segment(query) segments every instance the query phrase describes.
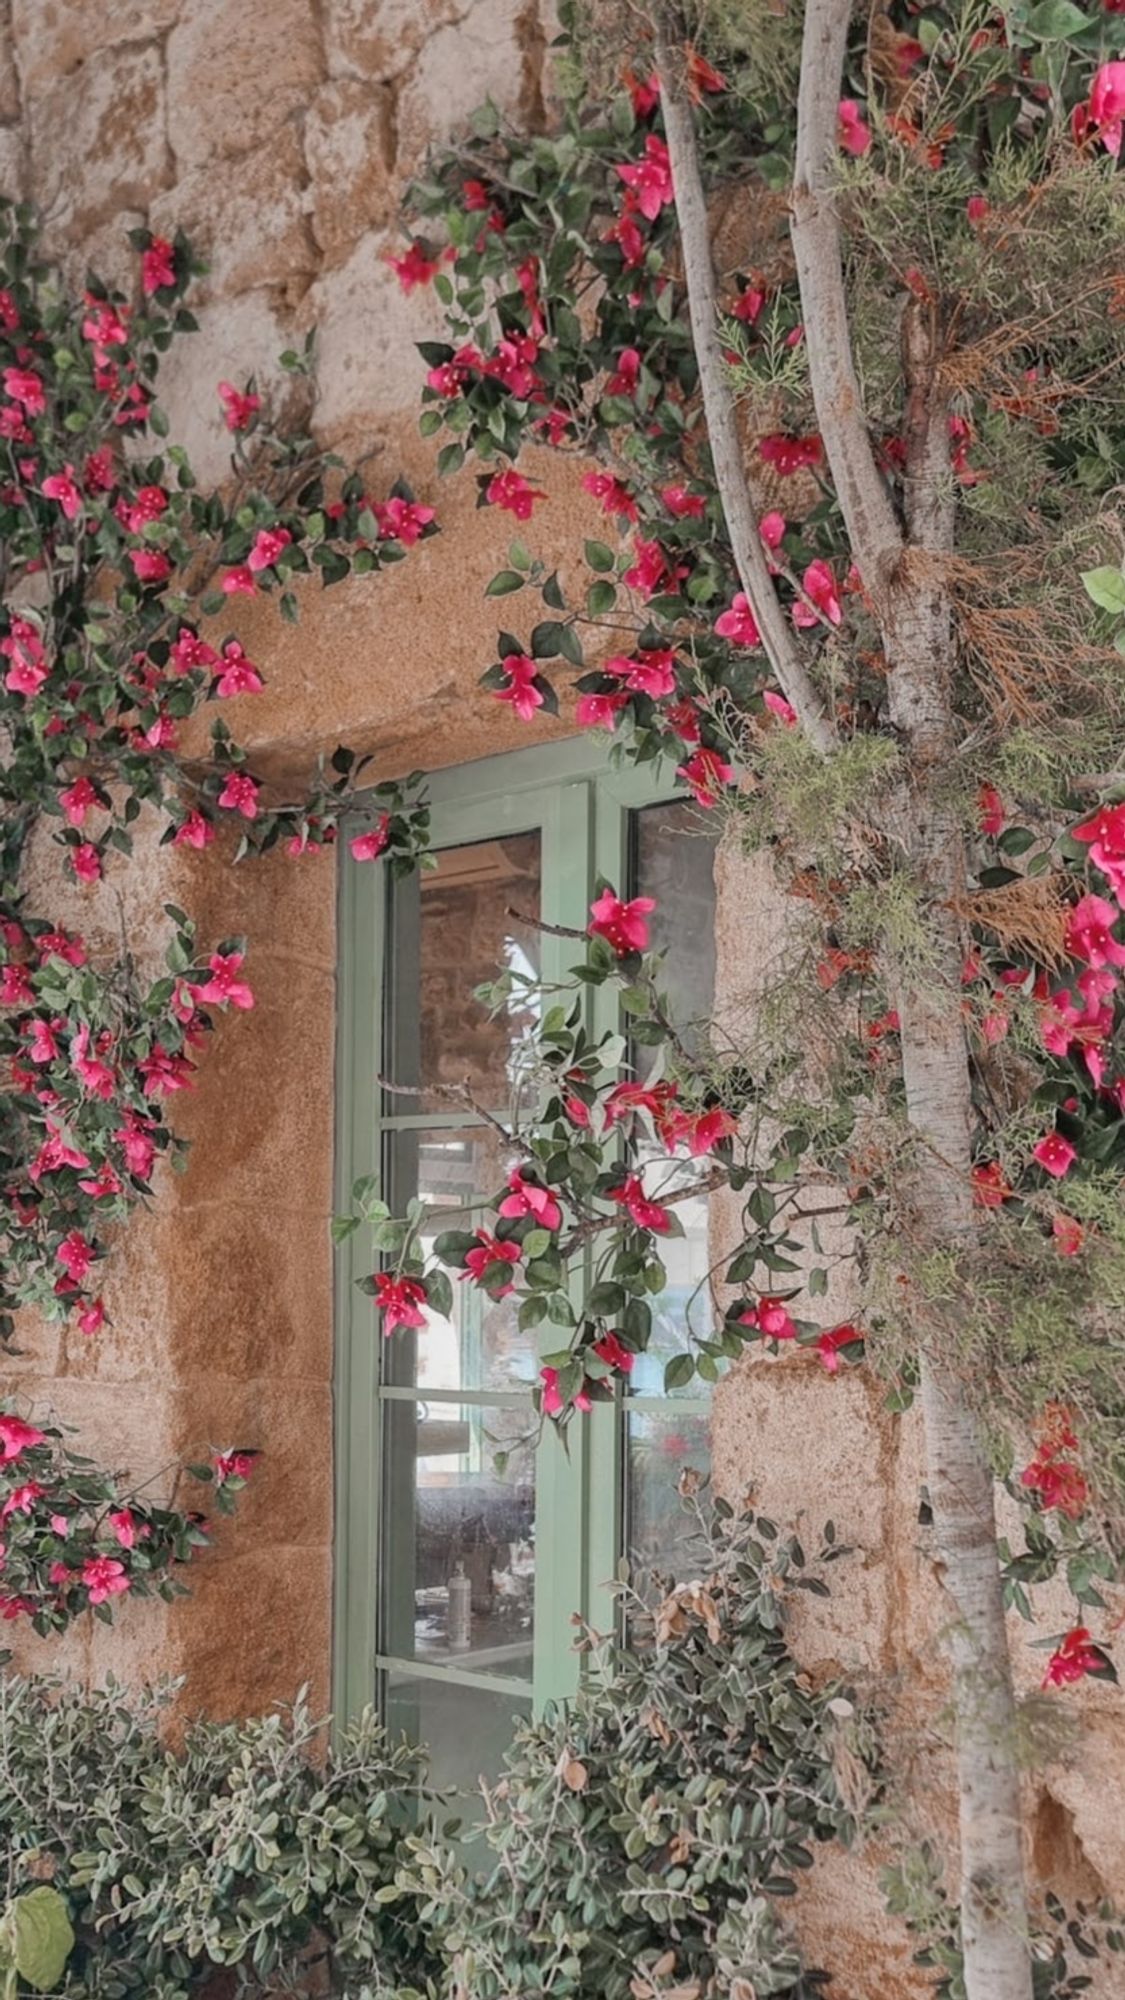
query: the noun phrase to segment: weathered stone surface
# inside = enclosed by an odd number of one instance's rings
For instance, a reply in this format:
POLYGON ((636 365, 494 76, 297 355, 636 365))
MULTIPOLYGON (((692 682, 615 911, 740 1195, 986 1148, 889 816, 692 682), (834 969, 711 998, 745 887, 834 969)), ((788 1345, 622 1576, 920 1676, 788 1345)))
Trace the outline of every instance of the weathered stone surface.
POLYGON ((322 56, 314 9, 307 0, 276 0, 267 8, 248 8, 242 0, 193 0, 167 41, 168 137, 181 168, 205 165, 210 159, 242 156, 259 146, 287 118, 305 107, 321 74, 322 56))
POLYGON ((253 375, 260 390, 285 400, 292 386, 278 365, 278 356, 291 342, 291 337, 268 295, 261 291, 203 307, 198 314, 199 330, 187 340, 174 346, 160 368, 160 401, 169 417, 172 435, 186 447, 197 476, 204 485, 216 483, 229 473, 233 439, 224 424, 216 383, 228 378, 241 387, 253 375))
POLYGON ((11 0, 2 0, 0 7, 0 121, 9 122, 19 118, 21 107, 20 80, 16 65, 15 43, 13 33, 11 0))
POLYGON ((409 171, 418 165, 429 142, 453 135, 488 97, 502 110, 514 115, 535 105, 539 90, 538 69, 541 47, 537 10, 525 0, 477 0, 458 22, 434 33, 426 43, 403 86, 398 106, 398 148, 400 168, 409 171))
POLYGON ((464 17, 470 0, 325 0, 325 35, 330 73, 334 76, 351 74, 383 81, 400 76, 435 31, 464 17))
POLYGON ((395 203, 391 185, 394 142, 390 93, 381 86, 345 78, 325 85, 312 102, 305 126, 306 159, 310 181, 308 193, 309 214, 316 243, 331 264, 341 261, 364 232, 388 223, 395 203))
POLYGON ((440 336, 443 328, 441 306, 431 289, 404 294, 384 258, 387 251, 402 252, 401 238, 371 235, 364 238, 344 264, 324 275, 313 288, 308 301, 308 311, 318 330, 318 423, 330 436, 357 416, 387 414, 416 404, 421 376, 415 341, 440 336))
POLYGON ((0 193, 11 199, 24 199, 26 194, 27 170, 27 151, 24 130, 18 126, 0 127, 0 193))
POLYGON ((233 169, 200 168, 188 174, 151 207, 152 228, 170 236, 178 224, 210 266, 206 275, 193 286, 193 305, 228 297, 266 285, 284 285, 301 292, 313 276, 318 260, 305 217, 304 160, 299 131, 289 122, 233 169))
POLYGON ((32 196, 44 212, 64 209, 74 227, 103 219, 127 206, 143 207, 169 182, 170 162, 165 141, 163 71, 159 50, 151 47, 107 49, 91 56, 73 75, 61 79, 33 100, 29 112, 32 196))
POLYGON ((236 1529, 221 1529, 224 1560, 202 1560, 192 1576, 192 1598, 171 1608, 168 1619, 171 1646, 186 1682, 182 1706, 189 1712, 203 1712, 225 1719, 259 1713, 275 1702, 291 1701, 301 1685, 308 1683, 314 1708, 324 1712, 328 1705, 329 1658, 324 1644, 331 1620, 332 1553, 326 1545, 282 1546, 239 1556, 234 1549, 236 1529))
POLYGON ((25 94, 32 97, 77 69, 94 54, 115 45, 141 42, 161 34, 175 22, 181 10, 181 0, 110 0, 102 6, 95 0, 13 0, 11 14, 20 77, 25 94))

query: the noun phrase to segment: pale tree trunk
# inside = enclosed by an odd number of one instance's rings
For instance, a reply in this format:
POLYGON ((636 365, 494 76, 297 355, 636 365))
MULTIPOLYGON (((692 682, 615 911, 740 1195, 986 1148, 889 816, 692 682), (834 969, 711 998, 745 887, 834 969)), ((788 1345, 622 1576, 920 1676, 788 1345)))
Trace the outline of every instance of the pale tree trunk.
MULTIPOLYGON (((908 386, 905 536, 873 459, 852 354, 832 189, 837 156, 836 126, 851 0, 806 0, 791 228, 817 419, 854 556, 879 618, 888 665, 889 708, 909 765, 889 829, 907 855, 927 919, 931 951, 924 978, 900 973, 896 992, 908 1115, 918 1146, 910 1189, 918 1246, 969 1244, 975 1235, 971 1174, 972 1112, 969 1058, 960 1010, 961 938, 950 903, 965 887, 960 827, 942 795, 956 745, 948 685, 952 661, 950 609, 939 558, 952 548, 953 521, 946 407, 935 365, 937 331, 911 304, 904 323, 904 371, 908 386)), ((968 2000, 1032 2000, 1014 1704, 996 1539, 993 1479, 959 1381, 925 1352, 920 1358, 930 1497, 951 1614, 948 1629, 956 1721, 961 1863, 961 1925, 968 2000)), ((817 747, 831 754, 831 726, 785 631, 778 635, 773 584, 758 573, 755 507, 738 441, 716 324, 714 281, 691 113, 683 92, 682 69, 660 48, 663 105, 692 322, 716 477, 739 571, 777 677, 817 747)))

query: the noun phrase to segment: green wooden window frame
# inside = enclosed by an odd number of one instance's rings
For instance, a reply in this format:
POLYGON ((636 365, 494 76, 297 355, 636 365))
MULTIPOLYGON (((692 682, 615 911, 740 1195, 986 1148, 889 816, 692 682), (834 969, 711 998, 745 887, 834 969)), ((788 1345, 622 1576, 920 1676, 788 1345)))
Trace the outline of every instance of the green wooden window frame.
MULTIPOLYGON (((338 1249, 336 1276, 335 1433, 336 1503, 332 1706, 338 1718, 353 1714, 373 1698, 382 1704, 387 1673, 530 1700, 534 1709, 575 1692, 580 1667, 572 1640, 575 1611, 603 1630, 612 1618, 606 1588, 621 1555, 626 1412, 692 1417, 708 1411, 706 1396, 620 1396, 614 1405, 600 1404, 570 1431, 569 1454, 546 1425, 536 1453, 536 1529, 532 1676, 521 1680, 379 1651, 382 1482, 380 1460, 381 1405, 393 1399, 489 1408, 531 1401, 516 1391, 492 1388, 439 1390, 399 1387, 382 1379, 384 1351, 371 1302, 355 1285, 377 1262, 366 1231, 357 1231, 338 1249)), ((541 915, 545 922, 583 928, 598 875, 620 884, 630 880, 632 813, 683 797, 667 774, 612 768, 607 755, 579 738, 511 753, 437 773, 430 781, 433 846, 454 847, 509 834, 538 831, 541 839, 541 915)), ((387 1021, 389 882, 382 867, 354 866, 344 859, 340 873, 337 1086, 337 1208, 347 1209, 351 1185, 360 1175, 385 1172, 387 1136, 396 1131, 477 1126, 473 1113, 387 1114, 380 1088, 387 1021)), ((573 959, 573 945, 543 936, 543 977, 558 978, 573 959)), ((594 1028, 618 1026, 615 994, 607 987, 590 995, 594 1028)), ((558 1330, 544 1329, 542 1352, 558 1344, 558 1330)))

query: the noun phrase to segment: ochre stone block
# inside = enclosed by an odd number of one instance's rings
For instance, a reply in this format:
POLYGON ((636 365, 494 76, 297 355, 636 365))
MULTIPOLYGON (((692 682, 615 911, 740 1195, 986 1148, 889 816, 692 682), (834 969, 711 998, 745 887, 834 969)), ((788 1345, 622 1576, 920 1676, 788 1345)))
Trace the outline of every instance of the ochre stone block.
POLYGON ((394 139, 391 93, 379 85, 346 78, 325 85, 313 100, 305 125, 305 149, 309 180, 307 199, 314 238, 325 259, 332 265, 343 260, 357 240, 370 230, 387 225, 396 203, 391 177, 394 164, 394 139))
POLYGON ((327 1710, 329 1697, 332 1560, 328 1547, 283 1547, 201 1561, 192 1578, 193 1597, 172 1607, 167 1617, 178 1671, 187 1676, 181 1704, 185 1713, 202 1712, 222 1719, 258 1714, 275 1702, 291 1701, 302 1684, 309 1684, 313 1709, 327 1710))
POLYGON ((209 160, 242 156, 261 146, 283 121, 304 108, 321 74, 322 54, 315 9, 310 0, 275 0, 270 7, 247 7, 242 0, 191 0, 166 44, 169 140, 181 168, 205 165, 209 160))
POLYGON ((324 0, 325 35, 330 72, 334 76, 350 74, 380 80, 396 79, 410 65, 433 31, 463 17, 471 0, 324 0))
POLYGON ((30 193, 41 210, 48 214, 61 209, 74 230, 117 214, 124 207, 143 207, 170 181, 170 162, 165 137, 163 67, 159 50, 150 46, 104 49, 31 101, 29 115, 31 159, 30 193))
POLYGON ((88 0, 13 0, 11 14, 20 78, 25 96, 37 96, 54 82, 73 73, 100 51, 124 43, 136 44, 162 34, 177 20, 183 0, 88 0))
POLYGON ((211 1370, 234 1381, 330 1380, 332 1364, 332 1257, 328 1216, 309 1212, 291 1198, 287 1204, 244 1205, 222 1197, 193 1204, 190 1166, 170 1259, 173 1282, 169 1307, 175 1380, 211 1370))
POLYGON ((233 170, 216 171, 214 164, 190 172, 152 206, 152 228, 170 238, 179 225, 210 268, 193 288, 193 300, 201 304, 269 285, 284 285, 301 291, 311 279, 318 261, 305 216, 304 165, 300 133, 292 122, 281 127, 233 170))

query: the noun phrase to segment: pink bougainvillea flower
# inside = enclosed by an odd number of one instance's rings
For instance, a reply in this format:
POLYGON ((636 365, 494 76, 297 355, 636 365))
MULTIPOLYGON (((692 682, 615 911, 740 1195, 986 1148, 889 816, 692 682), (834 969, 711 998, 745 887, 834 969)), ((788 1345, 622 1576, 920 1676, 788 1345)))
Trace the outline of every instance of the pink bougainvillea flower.
POLYGON ((670 649, 652 648, 633 656, 614 656, 604 661, 603 671, 621 679, 629 690, 646 694, 656 700, 675 691, 676 684, 675 671, 675 653, 670 649))
POLYGON ((970 224, 974 226, 986 219, 990 212, 990 204, 985 196, 977 193, 968 197, 965 206, 966 217, 970 224))
POLYGON ((378 858, 386 849, 389 840, 390 814, 383 811, 374 827, 352 838, 349 843, 350 851, 354 859, 361 862, 372 861, 378 858))
POLYGON ((214 827, 197 809, 193 809, 178 828, 172 838, 172 844, 192 848, 201 851, 213 842, 216 836, 214 827))
POLYGON ((426 1298, 425 1288, 421 1283, 408 1277, 397 1278, 391 1273, 382 1272, 375 1274, 375 1308, 383 1314, 383 1334, 388 1337, 398 1326, 421 1327, 425 1325, 425 1315, 420 1309, 426 1298))
POLYGON ((1053 1131, 1042 1138, 1033 1149, 1033 1156, 1046 1172, 1056 1178, 1063 1178, 1077 1157, 1076 1148, 1060 1133, 1053 1131))
POLYGON ((668 512, 678 519, 702 518, 706 508, 706 498, 702 495, 693 493, 682 484, 673 484, 661 489, 660 497, 668 512))
POLYGON ((56 1251, 56 1258, 73 1284, 80 1285, 84 1283, 95 1257, 94 1248, 80 1231, 72 1229, 59 1245, 56 1251))
POLYGON ((221 381, 217 387, 217 393, 224 406, 224 420, 227 428, 231 433, 245 431, 262 408, 262 398, 251 390, 240 391, 228 381, 221 381))
MULTIPOLYGON (((767 552, 767 558, 777 551, 783 541, 786 529, 785 515, 776 510, 772 510, 764 515, 759 522, 759 536, 767 552)), ((771 563, 771 570, 776 567, 771 563)))
POLYGON ((52 956, 57 956, 73 966, 81 966, 86 962, 87 954, 85 944, 81 937, 58 930, 41 933, 34 941, 42 962, 44 963, 52 956))
POLYGON ((588 693, 579 697, 575 710, 576 722, 580 728, 600 727, 611 731, 615 728, 618 714, 628 703, 628 693, 624 690, 611 693, 588 693))
POLYGON ((1071 957, 1085 962, 1095 969, 1125 964, 1125 946, 1114 937, 1112 927, 1119 914, 1113 904, 1096 895, 1085 895, 1070 913, 1065 939, 1066 947, 1071 957))
POLYGON ((759 455, 763 461, 772 465, 780 475, 786 476, 803 469, 819 466, 823 459, 823 446, 819 435, 793 436, 782 433, 774 433, 760 439, 758 446, 759 455))
POLYGON ((56 1031, 64 1024, 60 1019, 49 1023, 40 1017, 35 1017, 28 1030, 29 1039, 27 1053, 28 1060, 37 1065, 49 1064, 58 1058, 60 1051, 56 1031))
POLYGON ((1125 113, 1125 61, 1117 60, 1102 65, 1093 78, 1089 101, 1089 118, 1104 146, 1116 159, 1120 154, 1125 113))
POLYGON ((753 324, 759 316, 767 296, 767 292, 748 282, 741 291, 737 300, 731 309, 731 316, 747 324, 753 324))
POLYGON ((858 103, 853 99, 841 99, 838 106, 837 129, 838 143, 846 151, 855 156, 861 156, 868 150, 872 142, 872 131, 861 115, 858 103))
POLYGON ((731 606, 716 619, 714 627, 717 634, 740 646, 753 647, 761 644, 760 633, 746 594, 740 591, 735 594, 731 606))
POLYGON ((29 620, 17 616, 12 619, 10 629, 0 642, 0 654, 11 662, 5 678, 5 685, 9 691, 31 696, 37 692, 47 678, 49 671, 39 631, 29 620))
POLYGON ((216 692, 219 697, 228 698, 236 695, 257 693, 262 691, 264 683, 258 669, 249 659, 238 641, 233 639, 225 643, 222 650, 223 669, 216 683, 216 692))
POLYGON ((393 494, 387 501, 374 503, 372 510, 378 525, 380 539, 394 539, 409 547, 415 545, 427 527, 435 520, 437 510, 423 504, 410 501, 393 494))
POLYGON ((248 1480, 253 1474, 260 1454, 257 1450, 235 1449, 230 1451, 214 1454, 213 1461, 218 1484, 227 1484, 231 1479, 248 1480))
POLYGON ((1075 1218, 1065 1213, 1059 1213, 1052 1218, 1052 1233, 1060 1255, 1070 1257, 1078 1255, 1084 1246, 1086 1234, 1085 1226, 1075 1218))
POLYGON ((521 721, 531 721, 545 700, 544 692, 536 683, 540 675, 537 664, 531 657, 520 654, 508 654, 500 664, 506 677, 504 686, 491 690, 493 698, 509 705, 521 721))
POLYGON ((633 398, 637 387, 642 363, 639 349, 627 347, 618 354, 615 368, 606 381, 604 395, 612 397, 633 398))
POLYGON ((0 1461, 10 1463, 28 1449, 46 1442, 46 1435, 14 1414, 0 1414, 0 1461))
POLYGON ((10 366, 3 370, 3 386, 5 394, 21 406, 29 416, 43 415, 46 405, 45 392, 41 378, 32 369, 10 366))
POLYGON ((659 137, 651 134, 646 137, 644 157, 640 162, 619 164, 615 170, 634 198, 641 214, 649 221, 655 221, 663 207, 674 200, 674 190, 667 146, 659 137))
POLYGON ((1068 1631, 1049 1658, 1042 1682, 1043 1689, 1076 1683, 1088 1675, 1106 1676, 1112 1666, 1103 1650, 1094 1643, 1087 1628, 1079 1626, 1068 1631))
POLYGON ((247 563, 227 570, 221 580, 221 590, 228 595, 239 594, 256 595, 257 587, 255 573, 247 563))
POLYGON ((667 1121, 664 1128, 667 1142, 672 1148, 685 1144, 692 1157, 698 1157, 710 1152, 737 1132, 737 1119, 731 1113, 720 1107, 713 1107, 698 1113, 678 1112, 667 1121))
MULTIPOLYGON (((86 1091, 104 1101, 112 1100, 116 1087, 116 1077, 113 1068, 98 1056, 90 1056, 90 1028, 84 1024, 71 1039, 70 1056, 72 1064, 86 1091)), ((99 1039, 99 1049, 107 1038, 103 1037, 99 1039)))
POLYGON ((527 480, 513 469, 508 469, 492 477, 485 491, 487 502, 512 513, 517 520, 526 521, 530 519, 536 502, 547 498, 546 492, 532 487, 527 480))
POLYGON ((0 1522, 6 1521, 16 1514, 30 1514, 36 1503, 43 1495, 47 1489, 35 1480, 23 1483, 9 1494, 0 1508, 0 1522))
POLYGON ((1090 845, 1090 860, 1109 879, 1115 895, 1121 900, 1125 899, 1125 803, 1100 806, 1093 815, 1072 829, 1074 839, 1090 845))
POLYGON ((608 473, 590 472, 583 477, 582 484, 584 490, 600 501, 605 513, 635 523, 638 518, 638 507, 635 497, 623 483, 608 473))
POLYGON ((237 976, 245 959, 243 952, 232 952, 227 954, 217 953, 210 956, 210 978, 196 989, 197 998, 204 1003, 227 1004, 241 1010, 248 1010, 254 1006, 254 997, 250 986, 237 976))
POLYGON ((441 257, 429 257, 422 243, 417 239, 412 242, 408 251, 398 258, 391 252, 384 252, 383 260, 394 272, 404 293, 408 294, 417 287, 429 285, 440 268, 441 257))
POLYGON ((515 1167, 509 1172, 507 1184, 509 1191, 500 1202, 498 1212, 502 1218, 516 1219, 531 1215, 540 1227, 552 1232, 560 1227, 562 1219, 561 1206, 546 1188, 526 1178, 521 1168, 515 1167))
POLYGON ((194 1065, 182 1054, 170 1052, 157 1042, 150 1053, 137 1064, 138 1073, 141 1077, 146 1096, 166 1096, 193 1088, 194 1065))
POLYGON ((101 854, 97 846, 89 842, 84 842, 69 851, 69 858, 74 874, 81 881, 90 883, 100 880, 103 873, 103 867, 101 854))
POLYGON ((781 1340, 795 1339, 797 1330, 782 1301, 772 1296, 763 1296, 756 1304, 738 1315, 739 1323, 755 1328, 766 1338, 781 1340))
POLYGON ((1072 1520, 1079 1519, 1087 1507, 1089 1496, 1088 1485, 1080 1465, 1065 1454, 1077 1450, 1077 1440, 1063 1410, 1059 1421, 1060 1405, 1049 1405, 1045 1414, 1045 1423, 1035 1456, 1019 1476, 1021 1486, 1038 1494, 1043 1511, 1057 1511, 1072 1520))
POLYGON ((68 463, 63 472, 49 475, 41 484, 40 490, 44 496, 58 503, 66 519, 73 520, 81 513, 83 503, 81 489, 76 479, 74 466, 68 463))
POLYGON ((625 1208, 636 1227, 649 1233, 664 1234, 669 1232, 672 1226, 670 1212, 665 1206, 649 1197, 639 1176, 628 1173, 620 1186, 607 1190, 609 1199, 625 1208))
POLYGON ((176 280, 174 247, 168 240, 155 236, 143 253, 141 260, 142 288, 146 295, 151 295, 163 288, 173 286, 176 280))
POLYGON ((81 827, 89 810, 100 803, 96 788, 88 778, 82 776, 58 795, 68 824, 76 828, 81 827))
POLYGON ((522 1253, 519 1244, 511 1240, 499 1239, 484 1229, 477 1229, 477 1245, 464 1253, 465 1274, 479 1285, 484 1285, 486 1272, 492 1267, 493 1275, 486 1288, 493 1297, 498 1299, 510 1295, 514 1288, 510 1279, 506 1280, 501 1273, 510 1271, 520 1260, 522 1253))
POLYGON ((35 1159, 28 1168, 29 1179, 34 1183, 38 1183, 44 1173, 57 1171, 64 1167, 72 1167, 80 1170, 90 1168, 90 1161, 87 1155, 66 1141, 57 1127, 48 1122, 47 1130, 48 1135, 41 1145, 35 1159))
POLYGON ((719 803, 723 788, 734 780, 734 769, 715 749, 700 747, 677 770, 677 774, 689 787, 698 804, 706 809, 712 809, 719 803))
POLYGON ((260 785, 254 778, 240 771, 234 771, 229 774, 217 800, 219 807, 236 812, 249 821, 257 816, 260 785))
MULTIPOLYGON (((559 1371, 549 1366, 540 1368, 541 1392, 541 1407, 548 1417, 557 1417, 567 1405, 559 1385, 559 1371)), ((584 1382, 571 1399, 574 1408, 584 1413, 589 1412, 592 1407, 592 1400, 584 1382)))
POLYGON ((187 627, 181 627, 176 640, 170 649, 170 663, 175 673, 184 674, 197 670, 210 671, 219 665, 218 655, 205 641, 187 627))
POLYGON ((123 1148, 128 1171, 140 1180, 146 1180, 150 1177, 155 1156, 155 1143, 144 1125, 132 1114, 125 1125, 115 1130, 112 1136, 123 1148))
POLYGON ((999 1208, 1011 1195, 1012 1191, 999 1163, 994 1160, 972 1166, 973 1199, 978 1205, 989 1208, 999 1208))
POLYGON ((35 997, 26 969, 20 964, 9 963, 0 968, 0 1004, 18 1006, 33 1004, 35 997))
POLYGON ((589 936, 604 938, 619 957, 644 951, 648 948, 648 932, 647 915, 656 908, 655 899, 644 897, 623 901, 611 889, 606 887, 590 907, 591 919, 587 927, 589 936))
POLYGON ((119 1560, 104 1556, 94 1556, 84 1562, 79 1579, 88 1592, 91 1605, 102 1604, 110 1598, 128 1592, 131 1586, 131 1580, 123 1563, 119 1560))
POLYGON ((841 1353, 846 1354, 847 1350, 863 1343, 864 1336, 861 1330, 852 1323, 846 1323, 819 1334, 816 1344, 819 1358, 827 1372, 835 1374, 839 1371, 841 1353))
POLYGON ((87 1337, 97 1333, 105 1323, 106 1317, 105 1306, 99 1297, 84 1307, 77 1317, 77 1324, 80 1332, 87 1337))
POLYGON ((978 825, 981 832, 987 836, 994 837, 1003 831, 1006 814, 1001 796, 994 786, 982 784, 977 792, 978 825))
POLYGON ((166 580, 171 573, 172 565, 170 559, 166 553, 160 550, 148 548, 130 549, 127 553, 129 561, 139 582, 153 584, 166 580))
POLYGON ((625 1346, 616 1332, 609 1330, 592 1344, 592 1352, 616 1372, 627 1375, 631 1374, 635 1363, 635 1354, 625 1346))
POLYGON ((121 1547, 129 1550, 135 1546, 138 1535, 138 1523, 128 1507, 109 1512, 108 1520, 115 1537, 121 1547))
POLYGON ((280 526, 259 530, 247 558, 247 565, 251 572, 257 573, 275 565, 284 548, 291 544, 292 536, 287 528, 280 526))
POLYGON ((685 568, 670 566, 667 555, 659 542, 638 537, 634 540, 634 563, 624 572, 622 580, 627 587, 635 590, 646 599, 666 588, 673 588, 687 572, 685 568))
POLYGON ((96 347, 102 349, 127 344, 129 307, 115 305, 88 292, 84 296, 88 310, 81 329, 83 338, 96 347))
POLYGON ((798 722, 797 712, 785 697, 774 689, 764 689, 762 697, 765 707, 787 727, 796 727, 798 722))
POLYGON ((811 604, 798 600, 792 607, 793 623, 799 627, 810 628, 820 623, 818 612, 836 627, 842 622, 842 611, 835 577, 829 564, 818 557, 806 567, 802 580, 802 587, 811 604))
POLYGON ((701 743, 701 723, 699 707, 689 696, 664 709, 664 721, 688 748, 701 743))

